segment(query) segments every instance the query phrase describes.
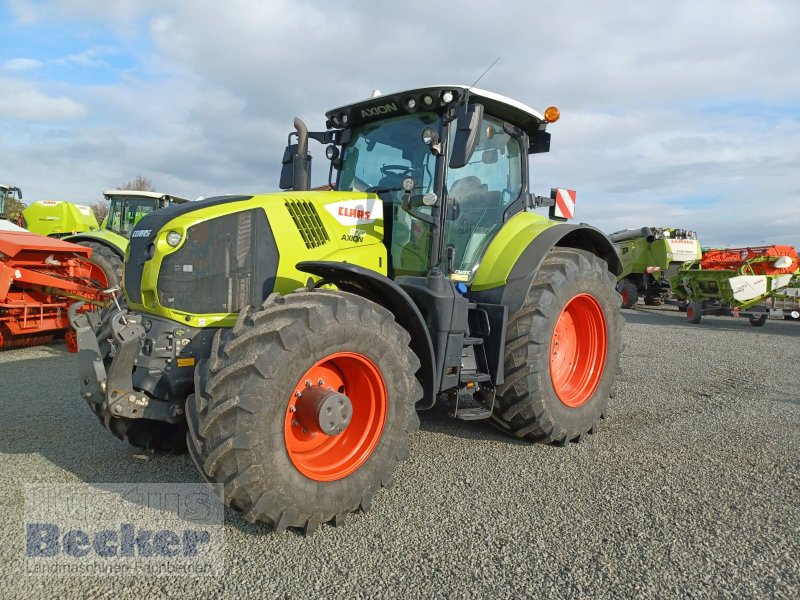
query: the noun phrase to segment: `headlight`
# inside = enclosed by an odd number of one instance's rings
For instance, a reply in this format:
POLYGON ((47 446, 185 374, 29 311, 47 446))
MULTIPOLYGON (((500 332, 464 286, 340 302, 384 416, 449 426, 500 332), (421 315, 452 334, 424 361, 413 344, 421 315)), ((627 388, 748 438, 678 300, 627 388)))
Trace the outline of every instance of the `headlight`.
POLYGON ((443 103, 448 104, 453 101, 454 97, 453 92, 449 91, 444 91, 442 94, 441 98, 443 103))
POLYGON ((171 231, 167 234, 166 239, 167 243, 172 247, 177 247, 180 243, 182 239, 182 235, 175 231, 171 231))

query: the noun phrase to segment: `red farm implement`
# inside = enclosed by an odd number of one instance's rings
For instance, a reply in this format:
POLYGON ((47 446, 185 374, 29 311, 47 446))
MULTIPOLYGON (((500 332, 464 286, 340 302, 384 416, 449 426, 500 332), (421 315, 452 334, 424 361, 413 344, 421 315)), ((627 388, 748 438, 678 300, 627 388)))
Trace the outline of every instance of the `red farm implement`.
MULTIPOLYGON (((104 304, 107 298, 104 290, 116 283, 107 280, 101 258, 91 258, 91 249, 24 231, 12 231, 0 230, 0 350, 42 344, 70 331, 67 309, 73 302, 84 301, 88 309, 104 304)), ((67 333, 67 339, 70 350, 74 350, 74 339, 67 333)))

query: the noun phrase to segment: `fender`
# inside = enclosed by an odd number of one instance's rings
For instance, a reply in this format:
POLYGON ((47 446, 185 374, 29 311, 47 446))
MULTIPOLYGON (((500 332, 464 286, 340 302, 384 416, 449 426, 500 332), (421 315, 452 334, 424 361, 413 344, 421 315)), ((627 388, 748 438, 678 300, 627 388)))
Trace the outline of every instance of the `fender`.
POLYGON ((109 230, 98 230, 98 231, 82 233, 65 237, 64 240, 74 243, 91 242, 102 244, 110 249, 122 259, 124 259, 124 254, 129 242, 127 238, 109 230))
MULTIPOLYGON (((509 248, 510 252, 503 253, 506 270, 505 281, 494 287, 478 289, 467 294, 471 300, 484 303, 502 304, 508 307, 508 315, 512 315, 522 307, 533 280, 547 254, 555 247, 565 247, 585 250, 594 254, 606 262, 609 270, 617 277, 622 271, 622 265, 612 243, 604 233, 593 227, 583 224, 550 223, 543 229, 539 226, 534 229, 534 236, 520 251, 514 252, 515 248, 509 248)), ((481 266, 491 269, 500 267, 500 265, 487 264, 485 259, 481 266)), ((500 239, 499 234, 492 245, 497 242, 505 245, 509 241, 500 239)), ((524 235, 524 230, 519 233, 524 235)))
POLYGON ((418 408, 429 408, 434 404, 438 387, 437 376, 435 372, 435 358, 431 337, 421 312, 409 295, 395 282, 384 275, 356 265, 341 262, 323 261, 302 261, 295 266, 297 270, 317 275, 329 283, 336 285, 341 290, 361 296, 386 308, 393 313, 398 324, 411 335, 410 347, 420 360, 420 367, 416 375, 423 388, 423 397, 418 404, 418 408))

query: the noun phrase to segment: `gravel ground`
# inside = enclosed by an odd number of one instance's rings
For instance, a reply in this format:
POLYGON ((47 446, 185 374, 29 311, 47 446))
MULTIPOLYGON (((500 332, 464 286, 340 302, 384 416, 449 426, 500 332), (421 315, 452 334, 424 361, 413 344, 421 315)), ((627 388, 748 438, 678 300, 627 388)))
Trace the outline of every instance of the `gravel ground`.
POLYGON ((370 513, 353 515, 345 527, 323 526, 309 539, 293 532, 277 535, 226 512, 224 577, 216 578, 47 578, 21 575, 23 482, 196 482, 197 475, 188 457, 142 457, 106 433, 77 396, 76 358, 60 346, 0 353, 0 504, 0 559, 6 566, 0 578, 0 596, 13 598, 78 597, 489 597, 800 597, 800 367, 800 323, 771 321, 757 330, 742 319, 708 317, 694 327, 672 308, 626 310, 624 369, 608 419, 586 441, 563 448, 527 444, 508 438, 484 424, 452 421, 439 414, 422 414, 422 430, 412 437, 412 458, 397 471, 395 487, 379 494, 370 513))

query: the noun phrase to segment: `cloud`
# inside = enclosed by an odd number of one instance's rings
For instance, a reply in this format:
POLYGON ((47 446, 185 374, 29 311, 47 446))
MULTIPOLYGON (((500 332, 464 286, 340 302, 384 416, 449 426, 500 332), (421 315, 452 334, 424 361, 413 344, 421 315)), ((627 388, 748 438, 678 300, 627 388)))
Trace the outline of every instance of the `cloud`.
MULTIPOLYGON (((671 225, 699 229, 702 241, 745 243, 778 237, 799 243, 800 101, 799 36, 800 4, 790 0, 649 3, 645 8, 618 0, 601 3, 555 3, 544 13, 531 2, 512 0, 493 6, 472 0, 438 6, 439 19, 432 19, 430 1, 407 0, 400 15, 395 6, 355 1, 332 4, 311 0, 232 0, 223 6, 216 2, 53 0, 44 12, 40 4, 16 0, 11 4, 18 21, 68 28, 80 23, 86 47, 53 59, 94 69, 116 69, 103 60, 112 51, 136 67, 119 75, 117 84, 101 86, 49 79, 18 93, 13 115, 23 120, 24 92, 35 95, 57 116, 46 131, 0 124, 0 133, 16 133, 14 165, 33 182, 32 195, 47 195, 51 185, 77 200, 142 173, 169 192, 189 197, 225 192, 275 189, 281 153, 295 114, 314 128, 324 127, 324 110, 367 97, 374 87, 386 92, 444 81, 470 83, 500 54, 502 58, 479 85, 520 100, 540 110, 553 103, 561 107, 562 120, 550 127, 553 137, 551 154, 531 157, 534 192, 544 194, 555 185, 578 189, 578 220, 591 221, 607 231, 645 225, 671 225)), ((313 147, 316 179, 328 175, 321 148, 313 147)))
POLYGON ((6 61, 1 68, 7 71, 29 71, 37 69, 41 67, 43 63, 40 60, 28 58, 15 58, 6 61))
POLYGON ((85 107, 71 99, 64 96, 50 96, 28 83, 16 80, 0 79, 0 87, 4 90, 0 97, 0 116, 9 119, 18 119, 24 121, 45 121, 78 119, 86 116, 87 112, 85 107))

